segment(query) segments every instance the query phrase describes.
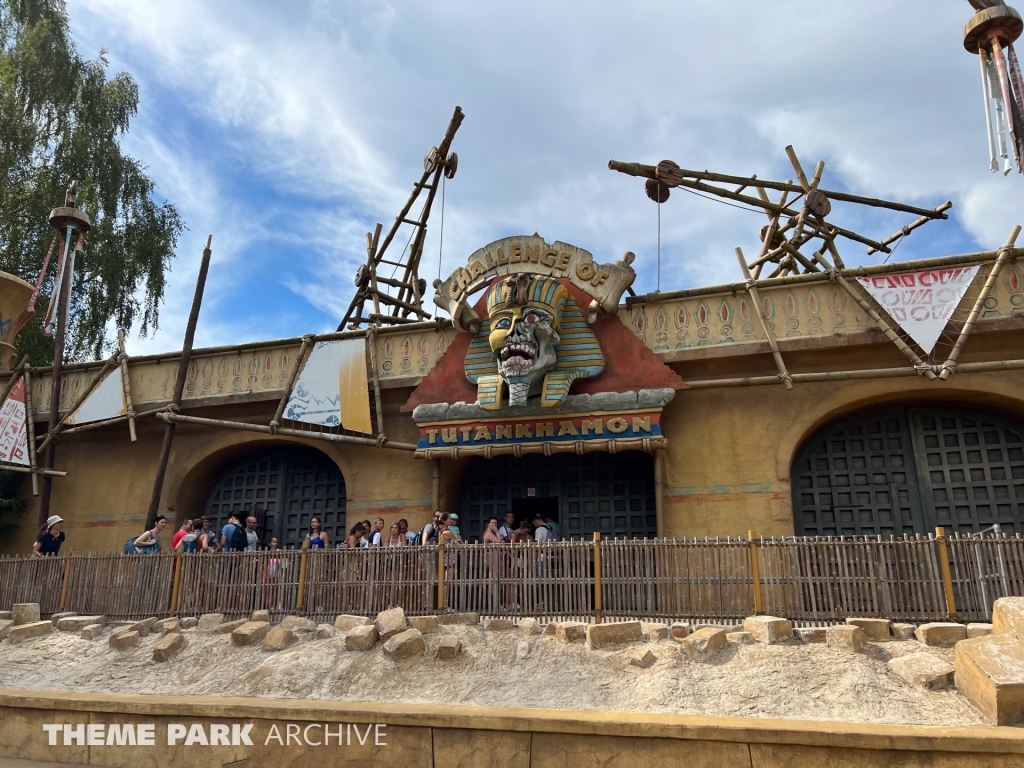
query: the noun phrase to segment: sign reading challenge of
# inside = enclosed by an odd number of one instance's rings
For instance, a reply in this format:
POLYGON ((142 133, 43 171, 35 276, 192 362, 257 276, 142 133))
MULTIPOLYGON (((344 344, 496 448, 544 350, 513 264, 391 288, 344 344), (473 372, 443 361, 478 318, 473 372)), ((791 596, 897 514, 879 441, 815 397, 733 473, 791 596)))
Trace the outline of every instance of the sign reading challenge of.
POLYGON ((539 453, 633 450, 654 450, 664 444, 659 423, 662 409, 683 385, 678 376, 657 359, 617 318, 620 297, 635 279, 632 253, 612 264, 597 264, 588 251, 560 242, 548 244, 540 236, 504 238, 478 250, 444 282, 436 281, 435 303, 450 313, 460 334, 405 406, 421 430, 417 454, 423 457, 539 453))

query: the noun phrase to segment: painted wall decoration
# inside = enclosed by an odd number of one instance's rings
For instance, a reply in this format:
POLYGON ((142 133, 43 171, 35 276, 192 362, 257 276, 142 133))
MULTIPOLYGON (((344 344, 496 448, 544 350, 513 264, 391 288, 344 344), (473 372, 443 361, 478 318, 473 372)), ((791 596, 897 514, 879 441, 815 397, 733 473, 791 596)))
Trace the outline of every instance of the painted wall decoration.
POLYGON ((67 425, 83 424, 112 418, 127 414, 127 406, 124 396, 123 378, 120 367, 116 367, 107 374, 102 382, 91 392, 87 398, 76 406, 71 414, 66 420, 67 425))
POLYGON ((25 466, 30 466, 27 439, 24 379, 20 379, 14 387, 0 408, 0 461, 25 466))
POLYGON ((284 417, 290 420, 330 427, 340 426, 353 431, 372 434, 372 426, 370 416, 365 341, 361 338, 336 341, 317 342, 303 367, 285 408, 284 417))

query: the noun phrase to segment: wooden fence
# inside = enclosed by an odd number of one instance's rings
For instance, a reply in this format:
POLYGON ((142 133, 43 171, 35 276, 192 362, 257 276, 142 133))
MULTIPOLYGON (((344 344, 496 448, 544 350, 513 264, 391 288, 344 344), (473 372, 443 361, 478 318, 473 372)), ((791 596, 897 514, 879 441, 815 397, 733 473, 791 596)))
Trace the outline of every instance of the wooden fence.
POLYGON ((436 547, 268 551, 219 554, 93 555, 71 554, 55 557, 0 556, 0 609, 22 602, 38 602, 44 616, 63 610, 118 619, 221 613, 228 619, 241 618, 258 609, 268 609, 275 620, 296 612, 322 622, 344 613, 370 616, 399 605, 408 613, 473 612, 492 617, 600 620, 625 618, 730 623, 756 613, 781 616, 803 625, 841 622, 854 615, 918 622, 937 620, 988 621, 995 598, 1024 594, 1024 540, 1021 536, 947 537, 942 535, 885 540, 870 538, 746 538, 570 541, 553 544, 488 544, 451 546, 444 554, 436 547))

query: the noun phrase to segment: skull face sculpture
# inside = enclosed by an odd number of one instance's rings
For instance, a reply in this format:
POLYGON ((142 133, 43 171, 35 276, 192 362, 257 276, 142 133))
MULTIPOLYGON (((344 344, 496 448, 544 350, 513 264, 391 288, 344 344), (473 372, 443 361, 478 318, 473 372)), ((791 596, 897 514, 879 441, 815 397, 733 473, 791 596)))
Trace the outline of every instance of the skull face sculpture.
POLYGON ((510 407, 525 407, 531 395, 541 395, 541 405, 557 407, 563 403, 572 382, 577 378, 599 374, 603 368, 603 355, 578 306, 564 286, 556 279, 526 273, 499 280, 489 289, 487 297, 488 314, 486 323, 471 345, 466 362, 466 374, 478 387, 478 402, 484 409, 501 409, 503 392, 507 384, 510 407), (569 345, 570 360, 561 357, 564 345, 569 345))

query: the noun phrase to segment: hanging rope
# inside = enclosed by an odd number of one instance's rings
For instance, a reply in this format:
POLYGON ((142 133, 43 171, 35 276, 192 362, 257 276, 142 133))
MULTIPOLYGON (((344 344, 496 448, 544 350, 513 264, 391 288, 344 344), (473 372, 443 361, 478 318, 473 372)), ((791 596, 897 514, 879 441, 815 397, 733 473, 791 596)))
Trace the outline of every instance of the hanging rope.
POLYGON ((657 197, 657 287, 656 292, 660 293, 661 267, 661 197, 660 182, 658 182, 657 197))
MULTIPOLYGON (((442 200, 440 222, 439 251, 438 268, 438 280, 441 281, 442 268, 443 246, 443 235, 444 223, 445 201, 446 176, 441 173, 442 187, 442 200)), ((439 309, 435 303, 433 310, 433 318, 437 319, 437 311, 439 309)))

